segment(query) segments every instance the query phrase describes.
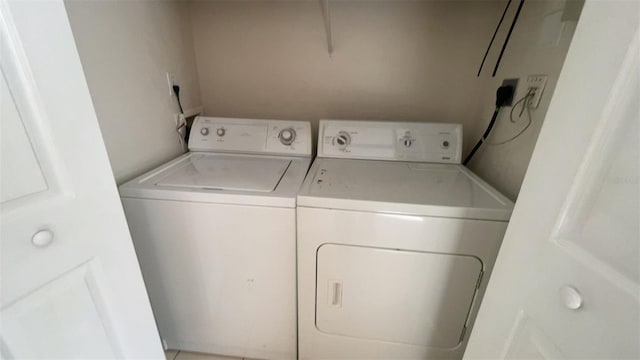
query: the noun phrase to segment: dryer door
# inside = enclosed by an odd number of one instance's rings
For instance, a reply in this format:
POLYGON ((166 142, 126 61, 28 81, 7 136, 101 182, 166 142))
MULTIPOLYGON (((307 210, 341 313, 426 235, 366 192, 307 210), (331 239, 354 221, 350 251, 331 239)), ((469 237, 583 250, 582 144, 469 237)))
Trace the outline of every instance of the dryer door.
POLYGON ((352 337, 440 348, 452 348, 457 346, 463 337, 468 316, 476 291, 483 265, 478 258, 470 256, 331 244, 324 244, 317 251, 316 316, 316 326, 321 332, 352 337))

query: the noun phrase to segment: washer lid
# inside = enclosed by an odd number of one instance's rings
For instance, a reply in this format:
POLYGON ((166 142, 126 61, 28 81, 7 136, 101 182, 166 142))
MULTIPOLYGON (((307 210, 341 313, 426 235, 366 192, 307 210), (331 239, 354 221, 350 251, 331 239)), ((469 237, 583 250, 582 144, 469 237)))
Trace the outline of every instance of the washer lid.
POLYGON ((298 197, 298 205, 302 206, 419 215, 488 220, 509 220, 514 204, 463 166, 456 165, 386 161, 340 159, 325 159, 317 158, 298 197))
POLYGON ((198 154, 188 158, 182 163, 166 172, 163 176, 156 180, 155 185, 188 188, 261 192, 270 192, 274 191, 291 162, 289 159, 240 157, 229 155, 208 156, 204 154, 198 154))
POLYGON ((284 156, 191 152, 181 156, 122 185, 119 189, 122 198, 132 198, 243 205, 249 205, 294 208, 296 204, 296 196, 309 167, 310 161, 309 157, 292 157, 284 156))

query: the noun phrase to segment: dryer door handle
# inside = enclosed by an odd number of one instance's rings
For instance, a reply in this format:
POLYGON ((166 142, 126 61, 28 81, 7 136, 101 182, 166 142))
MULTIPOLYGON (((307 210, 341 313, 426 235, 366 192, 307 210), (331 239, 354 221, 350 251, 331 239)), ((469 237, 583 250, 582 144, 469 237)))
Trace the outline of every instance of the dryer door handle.
POLYGON ((342 307, 342 292, 343 290, 342 281, 338 280, 329 280, 329 292, 329 305, 336 307, 342 307))

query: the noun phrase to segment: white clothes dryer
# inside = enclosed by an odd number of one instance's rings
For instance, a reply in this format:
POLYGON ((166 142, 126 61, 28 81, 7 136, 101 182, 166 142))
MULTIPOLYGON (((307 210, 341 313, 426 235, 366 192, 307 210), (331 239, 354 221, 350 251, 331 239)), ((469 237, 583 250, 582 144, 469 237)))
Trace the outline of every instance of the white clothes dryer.
POLYGON ((264 359, 293 359, 297 357, 296 300, 296 195, 310 166, 311 144, 310 124, 305 122, 197 117, 194 122, 189 143, 190 152, 123 185, 120 191, 132 236, 161 336, 167 348, 264 359))
POLYGON ((298 289, 299 359, 419 359, 461 358, 513 207, 513 203, 460 164, 462 135, 462 125, 449 124, 338 121, 322 120, 319 127, 318 154, 298 196, 298 289))

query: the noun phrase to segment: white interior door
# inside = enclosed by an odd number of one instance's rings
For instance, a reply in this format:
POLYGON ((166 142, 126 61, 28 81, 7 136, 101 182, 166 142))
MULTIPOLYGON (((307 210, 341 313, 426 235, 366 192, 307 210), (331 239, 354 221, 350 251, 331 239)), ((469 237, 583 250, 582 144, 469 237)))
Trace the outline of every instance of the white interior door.
POLYGON ((526 177, 465 354, 465 358, 640 358, 640 192, 639 188, 640 140, 640 57, 640 1, 586 1, 526 177))
POLYGON ((52 1, 0 1, 0 99, 1 120, 0 165, 1 229, 0 358, 84 358, 164 358, 150 306, 109 165, 106 153, 63 3, 52 1))

